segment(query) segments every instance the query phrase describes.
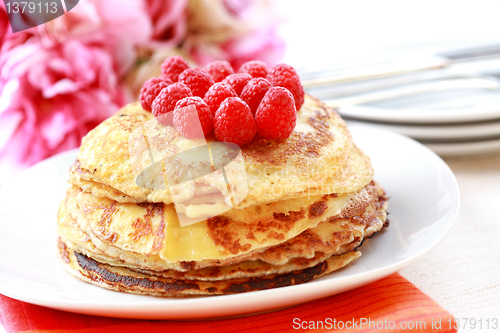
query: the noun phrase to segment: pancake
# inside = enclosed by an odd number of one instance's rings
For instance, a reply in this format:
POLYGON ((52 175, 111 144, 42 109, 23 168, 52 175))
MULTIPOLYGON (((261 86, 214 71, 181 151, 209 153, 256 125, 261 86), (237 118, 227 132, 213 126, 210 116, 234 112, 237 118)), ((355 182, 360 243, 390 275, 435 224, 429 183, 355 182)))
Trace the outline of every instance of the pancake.
POLYGON ((330 273, 345 266, 360 256, 359 251, 354 251, 338 256, 332 256, 326 260, 312 267, 287 273, 267 275, 265 276, 229 279, 216 281, 184 280, 160 277, 141 273, 122 267, 104 264, 77 252, 68 251, 64 243, 59 242, 59 250, 61 261, 66 270, 76 277, 92 284, 111 290, 143 295, 163 297, 183 297, 194 296, 223 295, 262 290, 288 286, 305 283, 330 273))
MULTIPOLYGON (((192 269, 198 269, 209 266, 223 266, 246 260, 262 260, 275 265, 280 265, 295 257, 313 257, 317 251, 335 253, 345 244, 350 243, 356 239, 360 242, 365 235, 365 228, 377 224, 379 230, 385 222, 387 200, 383 191, 377 184, 371 183, 348 199, 329 195, 323 197, 298 211, 290 211, 286 213, 269 213, 267 204, 260 208, 260 214, 253 213, 254 220, 243 222, 227 216, 219 216, 197 224, 183 227, 179 227, 173 205, 155 204, 121 204, 109 199, 97 198, 73 187, 69 190, 67 198, 61 205, 59 215, 59 233, 63 239, 84 247, 87 239, 101 252, 120 264, 152 270, 174 269, 185 272, 187 266, 192 269)), ((271 212, 278 206, 279 202, 271 206, 271 212)), ((93 252, 92 248, 86 250, 93 252)))
MULTIPOLYGON (((244 199, 236 208, 241 209, 254 205, 315 194, 346 193, 354 193, 369 183, 373 176, 373 171, 368 157, 354 146, 348 130, 340 116, 320 102, 307 96, 305 102, 298 114, 297 125, 289 138, 285 140, 275 141, 257 137, 250 143, 241 148, 248 185, 248 193, 244 199)), ((84 138, 75 163, 70 172, 70 183, 97 197, 109 198, 122 203, 161 203, 169 204, 174 202, 169 187, 150 189, 137 186, 136 179, 138 173, 163 157, 182 152, 187 141, 173 127, 148 125, 155 121, 152 114, 143 110, 137 102, 123 108, 92 131, 84 138), (153 131, 152 135, 147 135, 149 151, 145 151, 140 136, 143 131, 153 131), (151 151, 161 154, 151 159, 151 151)), ((212 187, 219 190, 218 185, 204 178, 199 181, 201 186, 193 185, 193 194, 201 188, 212 187)), ((215 142, 214 137, 207 137, 207 142, 215 142)))
POLYGON ((320 223, 317 227, 308 230, 288 241, 247 258, 242 262, 197 269, 192 269, 194 265, 189 265, 191 269, 182 271, 173 269, 158 271, 150 270, 106 256, 105 253, 96 248, 89 237, 78 229, 73 221, 60 219, 60 229, 61 240, 68 251, 74 251, 92 257, 100 262, 115 266, 126 266, 130 269, 141 273, 173 279, 190 280, 212 281, 286 273, 314 266, 334 255, 339 256, 357 249, 365 239, 371 237, 380 230, 386 222, 386 214, 387 200, 379 188, 378 199, 360 214, 350 218, 340 217, 320 223), (358 232, 352 234, 351 227, 356 227, 358 232), (75 236, 68 238, 68 232, 72 232, 75 236), (79 246, 73 242, 78 242, 79 246))
POLYGON ((212 136, 196 140, 189 140, 181 136, 174 127, 160 125, 150 112, 143 111, 139 103, 130 104, 99 125, 84 138, 76 160, 70 171, 68 191, 59 208, 57 225, 59 258, 66 270, 77 278, 107 289, 137 294, 167 297, 181 297, 231 294, 293 285, 307 282, 342 268, 361 256, 359 248, 365 240, 377 234, 387 223, 388 198, 380 185, 373 181, 373 170, 368 157, 355 145, 345 124, 338 114, 319 101, 308 96, 298 113, 297 124, 289 139, 278 141, 268 140, 257 136, 248 144, 241 147, 219 142, 212 136))

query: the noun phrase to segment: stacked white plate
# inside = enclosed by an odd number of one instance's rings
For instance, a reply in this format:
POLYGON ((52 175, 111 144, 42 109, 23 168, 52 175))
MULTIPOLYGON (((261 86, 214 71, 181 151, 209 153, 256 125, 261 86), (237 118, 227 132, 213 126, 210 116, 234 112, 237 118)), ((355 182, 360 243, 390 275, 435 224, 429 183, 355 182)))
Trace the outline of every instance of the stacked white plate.
POLYGON ((447 91, 388 100, 371 104, 344 106, 339 108, 339 113, 350 123, 360 123, 367 124, 373 127, 394 131, 411 137, 419 141, 441 156, 452 156, 493 153, 500 152, 500 91, 482 90, 469 90, 447 91))
POLYGON ((482 52, 488 48, 477 47, 473 48, 463 46, 444 46, 445 42, 442 49, 424 45, 420 53, 410 46, 406 53, 396 54, 388 50, 366 66, 362 60, 343 67, 319 70, 301 69, 300 74, 307 92, 335 108, 350 123, 360 123, 381 129, 394 131, 417 140, 442 156, 500 153, 500 56, 497 45, 492 54, 482 52), (442 65, 423 66, 432 60, 442 65), (397 74, 384 76, 379 74, 392 71, 397 74), (443 55, 447 60, 441 64, 443 55))

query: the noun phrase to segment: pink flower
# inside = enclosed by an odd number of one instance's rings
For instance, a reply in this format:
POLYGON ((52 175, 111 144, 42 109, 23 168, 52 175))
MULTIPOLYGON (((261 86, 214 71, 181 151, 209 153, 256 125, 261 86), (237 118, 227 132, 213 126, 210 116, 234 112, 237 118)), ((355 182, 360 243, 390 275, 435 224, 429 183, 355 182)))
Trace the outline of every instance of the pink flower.
POLYGON ((188 0, 145 0, 147 10, 152 22, 153 27, 152 40, 149 44, 154 47, 175 47, 182 41, 186 34, 187 22, 187 12, 188 0))
POLYGON ((16 172, 54 154, 79 146, 82 136, 130 100, 122 79, 136 61, 135 47, 151 35, 151 25, 142 2, 138 0, 122 0, 90 1, 80 0, 79 4, 65 15, 44 25, 15 34, 9 32, 4 36, 0 51, 0 171, 0 182, 16 172))
POLYGON ((192 0, 189 9, 190 18, 188 28, 188 35, 183 47, 187 50, 196 62, 202 65, 217 59, 229 60, 236 69, 245 61, 259 59, 271 65, 283 57, 284 51, 284 42, 277 36, 276 31, 277 26, 280 22, 279 18, 270 1, 262 0, 245 1, 239 0, 192 0))
POLYGON ((62 43, 70 39, 75 39, 89 45, 98 45, 112 55, 116 71, 121 75, 125 74, 135 62, 136 56, 136 46, 150 39, 152 32, 152 26, 143 1, 139 0, 80 0, 75 8, 61 17, 38 27, 38 32, 42 40, 43 45, 49 47, 53 45, 62 43))
POLYGON ((0 161, 10 163, 11 167, 24 168, 52 155, 79 146, 81 138, 91 129, 114 112, 126 102, 124 92, 113 69, 113 60, 108 53, 97 47, 87 47, 79 41, 69 41, 49 50, 45 50, 36 43, 28 43, 15 49, 15 55, 25 61, 12 64, 7 61, 2 61, 2 88, 0 94, 0 132, 12 132, 11 137, 0 152, 0 161))
POLYGON ((8 17, 4 6, 4 5, 3 1, 0 5, 0 46, 1 48, 4 39, 7 34, 10 30, 11 29, 9 23, 8 17))

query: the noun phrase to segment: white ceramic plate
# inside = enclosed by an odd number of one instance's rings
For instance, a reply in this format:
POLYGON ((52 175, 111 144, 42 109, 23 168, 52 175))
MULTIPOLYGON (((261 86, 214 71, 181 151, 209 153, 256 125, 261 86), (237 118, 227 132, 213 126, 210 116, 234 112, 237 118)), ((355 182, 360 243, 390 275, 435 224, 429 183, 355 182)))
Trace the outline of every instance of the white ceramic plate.
POLYGON ((500 96, 497 91, 487 91, 479 89, 463 89, 458 90, 440 91, 396 98, 360 105, 343 106, 339 108, 339 113, 344 117, 354 119, 394 123, 415 124, 442 124, 472 122, 500 119, 500 96))
POLYGON ((424 143, 427 147, 441 156, 464 156, 496 153, 500 153, 500 137, 495 139, 485 140, 481 140, 466 142, 450 142, 428 143, 424 143))
POLYGON ((356 119, 385 122, 406 123, 454 123, 482 121, 496 119, 500 119, 500 105, 494 105, 469 109, 450 109, 446 110, 432 109, 411 109, 387 108, 359 105, 341 107, 338 111, 342 117, 356 119))
POLYGON ((348 123, 350 124, 359 122, 374 127, 384 130, 390 130, 410 137, 419 140, 448 141, 469 139, 471 140, 478 139, 491 138, 495 136, 500 136, 500 121, 492 121, 476 123, 452 124, 429 124, 425 125, 399 124, 372 122, 364 122, 356 120, 349 120, 348 123))
POLYGON ((57 207, 65 192, 67 172, 75 157, 75 150, 49 159, 24 172, 18 177, 0 189, 0 293, 16 299, 53 308, 94 315, 151 319, 191 319, 243 315, 287 307, 332 295, 369 283, 395 272, 419 259, 440 244, 453 226, 459 210, 459 190, 453 173, 439 157, 422 145, 406 137, 393 133, 360 126, 353 126, 352 131, 356 142, 372 159, 376 172, 376 180, 380 182, 390 197, 390 226, 368 241, 361 248, 363 256, 344 269, 306 284, 243 294, 185 299, 166 299, 128 294, 110 291, 85 283, 71 276, 60 266, 56 257, 56 235, 55 231, 57 207))

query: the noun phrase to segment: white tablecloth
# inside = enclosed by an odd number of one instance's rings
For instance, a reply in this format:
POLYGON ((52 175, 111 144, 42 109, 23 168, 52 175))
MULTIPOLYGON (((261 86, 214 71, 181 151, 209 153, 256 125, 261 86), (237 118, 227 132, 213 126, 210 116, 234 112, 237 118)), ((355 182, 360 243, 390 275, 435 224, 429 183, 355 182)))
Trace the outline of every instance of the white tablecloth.
MULTIPOLYGON (((488 318, 497 318, 500 326, 500 154, 495 155, 454 158, 446 158, 445 160, 454 172, 459 184, 461 195, 461 211, 455 226, 445 241, 432 253, 410 267, 403 269, 400 273, 429 295, 457 318, 483 318, 483 323, 488 318)), ((477 328, 473 330, 469 327, 459 332, 484 332, 477 328)), ((500 331, 499 327, 496 332, 500 331)))

